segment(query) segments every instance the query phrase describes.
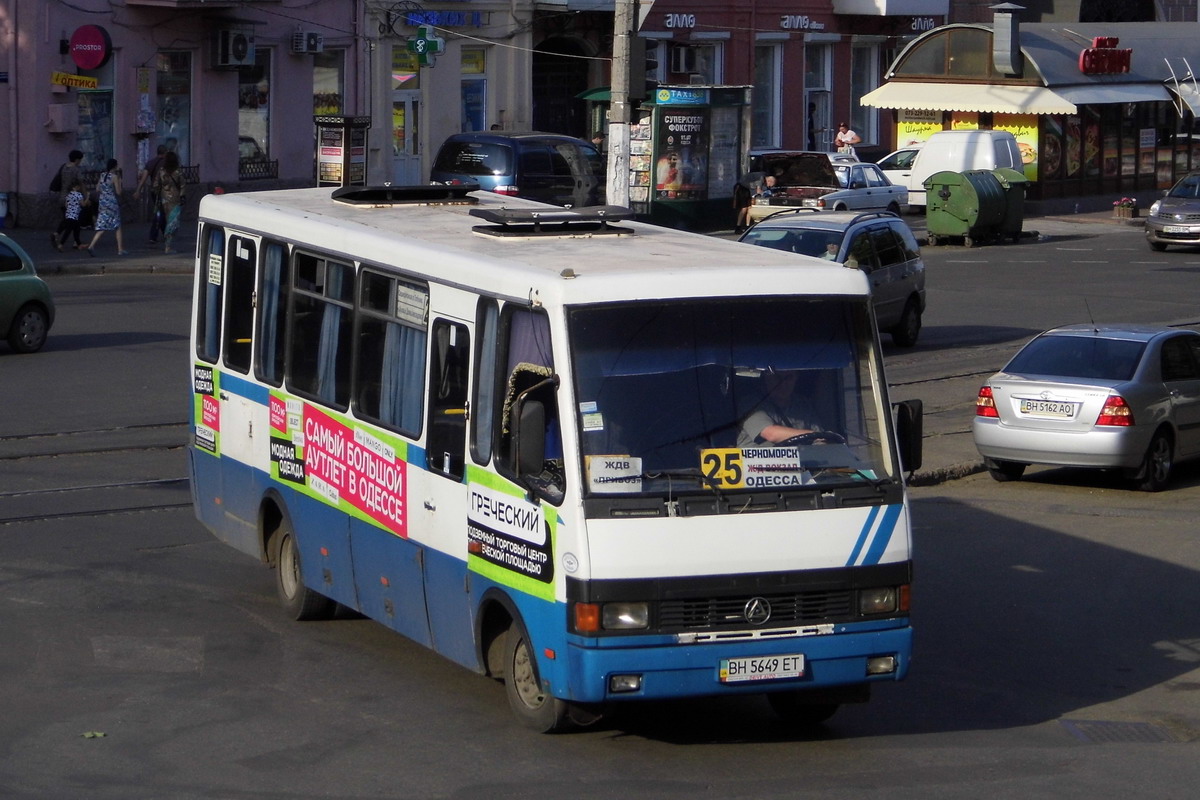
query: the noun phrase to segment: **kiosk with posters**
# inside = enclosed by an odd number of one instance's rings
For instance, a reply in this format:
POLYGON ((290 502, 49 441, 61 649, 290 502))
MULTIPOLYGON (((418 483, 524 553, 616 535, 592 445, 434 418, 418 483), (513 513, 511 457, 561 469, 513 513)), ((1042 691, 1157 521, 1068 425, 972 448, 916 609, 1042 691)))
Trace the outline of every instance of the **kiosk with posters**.
POLYGON ((313 117, 317 130, 317 186, 345 186, 366 184, 366 143, 367 131, 371 124, 371 116, 318 115, 313 117))
POLYGON ((662 86, 642 105, 631 128, 630 157, 630 204, 639 217, 661 225, 680 229, 706 230, 729 226, 732 219, 732 196, 737 181, 746 169, 746 150, 750 132, 750 86, 662 86))

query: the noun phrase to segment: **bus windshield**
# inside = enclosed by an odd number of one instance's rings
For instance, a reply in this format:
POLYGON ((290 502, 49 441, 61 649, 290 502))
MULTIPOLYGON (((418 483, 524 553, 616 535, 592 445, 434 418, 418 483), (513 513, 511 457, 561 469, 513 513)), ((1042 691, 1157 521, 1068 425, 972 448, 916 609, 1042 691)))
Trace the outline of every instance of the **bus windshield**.
POLYGON ((584 478, 588 494, 660 494, 664 492, 809 489, 840 483, 876 482, 893 478, 896 470, 883 443, 887 433, 881 419, 883 405, 873 381, 873 333, 866 297, 760 297, 636 302, 577 307, 570 311, 569 322, 584 478))

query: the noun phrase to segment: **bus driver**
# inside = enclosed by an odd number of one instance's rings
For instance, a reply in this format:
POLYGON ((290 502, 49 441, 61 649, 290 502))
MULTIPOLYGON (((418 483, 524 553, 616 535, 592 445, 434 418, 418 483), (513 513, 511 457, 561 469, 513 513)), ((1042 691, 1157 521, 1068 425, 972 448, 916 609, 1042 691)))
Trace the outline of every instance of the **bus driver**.
POLYGON ((765 398, 743 420, 738 436, 737 445, 742 448, 782 443, 795 437, 821 430, 819 426, 806 421, 806 414, 797 407, 795 389, 799 372, 794 370, 780 370, 768 369, 761 378, 765 391, 765 398))

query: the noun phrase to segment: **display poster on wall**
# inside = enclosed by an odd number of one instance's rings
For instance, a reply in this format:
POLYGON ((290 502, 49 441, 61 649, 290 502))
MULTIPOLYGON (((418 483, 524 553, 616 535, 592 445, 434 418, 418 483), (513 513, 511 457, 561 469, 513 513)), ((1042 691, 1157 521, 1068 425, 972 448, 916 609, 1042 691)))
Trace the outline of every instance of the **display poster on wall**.
POLYGON ((700 107, 667 107, 658 109, 657 142, 658 156, 656 160, 654 186, 658 199, 681 200, 707 200, 708 172, 709 109, 700 107))
POLYGON ((943 112, 939 110, 897 110, 896 142, 898 147, 925 142, 933 133, 943 129, 942 118, 943 112))
MULTIPOLYGON (((1029 181, 1037 180, 1038 175, 1039 146, 1038 133, 1038 116, 1033 114, 995 114, 993 118, 993 128, 997 130, 1005 130, 1013 133, 1021 153, 1022 161, 1022 172, 1029 181)), ((1076 139, 1078 140, 1079 120, 1075 118, 1076 139)), ((1075 166, 1077 172, 1079 164, 1077 160, 1075 166)))
POLYGON ((720 106, 711 109, 711 138, 709 158, 708 196, 713 197, 730 196, 742 170, 741 160, 740 131, 741 107, 733 106, 720 106))

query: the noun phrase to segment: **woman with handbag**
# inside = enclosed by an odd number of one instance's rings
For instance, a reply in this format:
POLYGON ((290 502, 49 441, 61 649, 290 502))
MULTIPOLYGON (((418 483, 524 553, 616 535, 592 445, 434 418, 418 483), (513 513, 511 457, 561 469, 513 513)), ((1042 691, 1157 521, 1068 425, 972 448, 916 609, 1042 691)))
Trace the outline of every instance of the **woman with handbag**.
POLYGON ((117 160, 111 158, 107 160, 106 171, 102 173, 97 183, 98 211, 95 223, 95 233, 87 248, 89 255, 94 256, 94 248, 105 231, 114 231, 119 255, 127 255, 128 251, 124 250, 120 202, 122 190, 121 173, 117 160))
POLYGON ((170 254, 175 252, 171 244, 179 227, 183 201, 184 178, 180 168, 178 155, 173 151, 168 151, 164 156, 162 164, 154 178, 153 189, 159 200, 159 207, 164 217, 164 253, 170 254))
POLYGON ((838 131, 835 137, 835 145, 839 153, 850 155, 857 158, 856 150, 854 146, 862 141, 860 136, 848 127, 846 122, 839 123, 838 131))

